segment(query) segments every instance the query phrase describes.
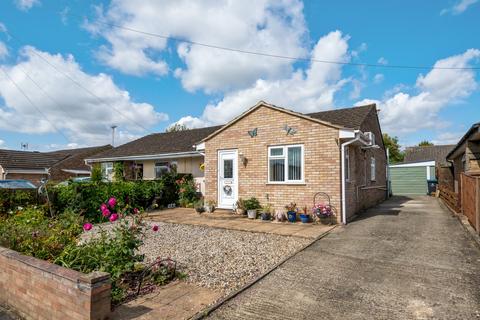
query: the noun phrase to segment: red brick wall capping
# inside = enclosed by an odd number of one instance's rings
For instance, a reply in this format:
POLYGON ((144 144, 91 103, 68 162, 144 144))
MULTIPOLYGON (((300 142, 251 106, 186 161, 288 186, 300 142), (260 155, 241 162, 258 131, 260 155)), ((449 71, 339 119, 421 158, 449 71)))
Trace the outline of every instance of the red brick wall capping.
POLYGON ((20 315, 26 319, 73 319, 77 320, 90 319, 96 319, 101 320, 110 318, 111 308, 111 295, 110 274, 102 272, 94 272, 86 274, 69 269, 32 257, 23 255, 15 251, 0 246, 0 304, 9 305, 20 315))

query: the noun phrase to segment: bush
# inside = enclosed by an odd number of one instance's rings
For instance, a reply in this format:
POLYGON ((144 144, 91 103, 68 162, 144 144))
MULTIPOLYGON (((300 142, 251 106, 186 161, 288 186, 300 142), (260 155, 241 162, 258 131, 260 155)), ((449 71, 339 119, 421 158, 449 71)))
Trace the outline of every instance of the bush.
POLYGON ((244 205, 246 210, 252 210, 259 209, 261 206, 259 200, 254 197, 251 198, 244 201, 244 205))
POLYGON ((97 182, 81 183, 72 183, 66 186, 60 185, 50 189, 53 194, 49 197, 52 200, 55 211, 72 210, 81 214, 88 220, 94 222, 99 222, 99 203, 105 202, 108 198, 112 196, 120 200, 119 205, 123 207, 127 205, 143 209, 150 209, 158 207, 165 207, 171 203, 176 203, 178 199, 177 186, 175 182, 176 175, 172 174, 166 174, 160 180, 144 181, 97 182))
POLYGON ((4 189, 0 189, 0 215, 7 215, 11 211, 16 211, 17 207, 26 207, 30 205, 38 204, 37 189, 27 190, 18 190, 4 189))
MULTIPOLYGON (((85 273, 89 273, 93 271, 101 271, 110 273, 112 282, 112 302, 116 303, 124 299, 129 287, 122 286, 122 278, 127 274, 135 271, 135 264, 143 261, 144 256, 138 254, 138 250, 142 243, 144 225, 142 221, 142 217, 137 208, 133 209, 128 206, 124 206, 112 196, 106 203, 100 205, 102 212, 97 214, 103 219, 113 222, 120 218, 118 224, 109 232, 99 226, 99 234, 93 235, 91 239, 84 243, 79 245, 73 243, 64 249, 54 262, 60 265, 85 273)), ((93 227, 90 223, 85 223, 84 228, 87 232, 93 227)))
POLYGON ((178 185, 179 202, 180 206, 187 207, 191 207, 198 199, 198 195, 197 195, 195 183, 192 175, 186 175, 176 181, 178 185))
POLYGON ((77 214, 70 212, 66 212, 53 219, 46 216, 43 210, 34 207, 30 207, 22 210, 18 210, 8 218, 0 219, 0 245, 25 254, 49 261, 55 260, 60 254, 66 246, 73 245, 76 243, 76 238, 82 231, 82 218, 77 214))

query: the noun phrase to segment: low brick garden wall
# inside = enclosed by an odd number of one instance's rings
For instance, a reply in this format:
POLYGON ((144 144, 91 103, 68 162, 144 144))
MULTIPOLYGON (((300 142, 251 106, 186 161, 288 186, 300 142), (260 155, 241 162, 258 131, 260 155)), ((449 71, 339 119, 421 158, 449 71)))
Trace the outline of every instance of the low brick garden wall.
POLYGON ((111 314, 110 277, 108 273, 96 272, 85 274, 50 263, 33 257, 25 256, 15 251, 0 246, 0 303, 10 306, 21 316, 27 319, 71 319, 75 320, 92 319, 97 320, 109 319, 111 314))

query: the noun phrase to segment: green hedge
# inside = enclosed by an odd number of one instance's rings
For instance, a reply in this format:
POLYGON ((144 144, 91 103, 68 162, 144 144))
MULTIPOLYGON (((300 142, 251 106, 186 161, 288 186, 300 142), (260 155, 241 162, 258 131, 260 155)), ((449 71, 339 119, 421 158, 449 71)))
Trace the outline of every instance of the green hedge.
POLYGON ((15 211, 17 207, 26 207, 30 205, 35 205, 39 203, 39 198, 37 193, 37 189, 30 189, 26 190, 20 189, 0 189, 0 215, 6 215, 11 211, 15 211))
POLYGON ((72 210, 81 214, 90 221, 95 222, 100 218, 99 211, 100 213, 99 204, 106 202, 111 197, 115 197, 121 207, 128 206, 146 210, 158 207, 165 207, 171 203, 176 203, 178 200, 178 187, 176 183, 177 175, 172 174, 164 176, 161 180, 143 181, 98 182, 88 182, 72 183, 66 186, 58 186, 49 189, 50 199, 53 207, 56 212, 62 212, 66 210, 72 210))

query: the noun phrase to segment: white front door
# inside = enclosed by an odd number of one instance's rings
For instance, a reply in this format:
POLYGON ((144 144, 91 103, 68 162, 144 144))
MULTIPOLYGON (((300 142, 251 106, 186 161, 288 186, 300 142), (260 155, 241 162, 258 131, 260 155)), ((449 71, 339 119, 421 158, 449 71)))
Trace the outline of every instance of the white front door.
POLYGON ((237 150, 222 150, 218 152, 218 207, 226 209, 232 209, 238 198, 238 171, 237 150))

